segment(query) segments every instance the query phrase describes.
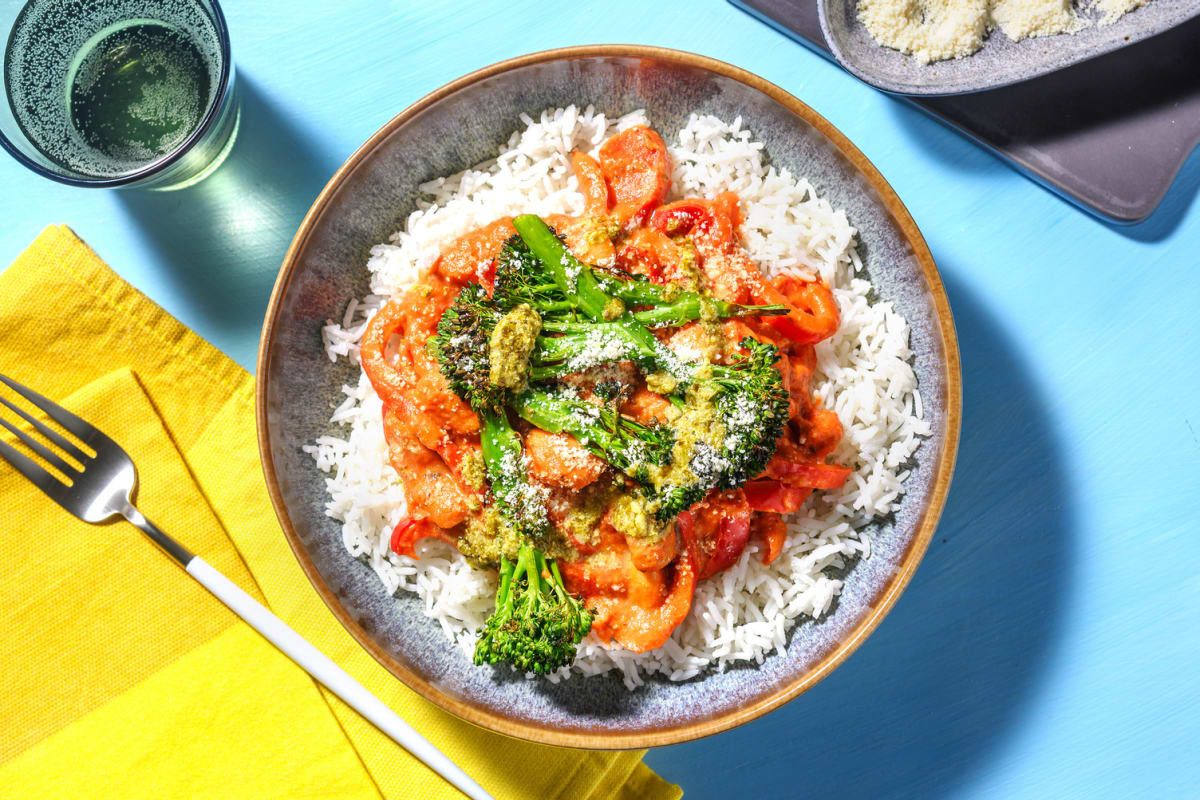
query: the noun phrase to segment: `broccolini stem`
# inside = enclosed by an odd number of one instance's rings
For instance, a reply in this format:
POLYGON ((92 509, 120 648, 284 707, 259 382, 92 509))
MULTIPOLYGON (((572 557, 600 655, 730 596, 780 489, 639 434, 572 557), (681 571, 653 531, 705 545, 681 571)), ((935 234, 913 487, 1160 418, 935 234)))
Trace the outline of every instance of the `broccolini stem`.
POLYGON ((556 595, 560 603, 568 603, 571 597, 566 593, 565 586, 558 565, 557 560, 552 559, 547 562, 550 571, 553 577, 553 582, 556 595))
MULTIPOLYGON (((561 401, 551 395, 531 389, 513 397, 514 410, 523 418, 535 426, 551 433, 569 433, 594 454, 606 460, 611 458, 608 450, 619 444, 619 439, 600 426, 584 418, 577 410, 576 403, 561 401)), ((587 405, 579 402, 579 406, 587 405)))
MULTIPOLYGON (((671 324, 675 325, 702 318, 704 298, 699 295, 693 295, 689 297, 682 297, 673 303, 631 313, 633 318, 645 325, 671 324)), ((751 316, 776 316, 788 314, 789 309, 781 305, 748 306, 710 299, 714 315, 721 319, 751 316)))
POLYGON ((499 574, 500 582, 497 592, 497 600, 495 613, 500 613, 504 608, 511 612, 513 604, 511 593, 511 587, 515 564, 502 556, 500 558, 499 574))
POLYGON ((561 312, 574 311, 577 307, 576 303, 569 301, 557 301, 555 302, 542 302, 538 304, 537 309, 541 314, 547 314, 561 312))
POLYGON ((547 366, 534 366, 530 368, 529 381, 533 383, 538 383, 551 381, 579 371, 564 364, 558 364, 547 366))
POLYGON ((504 409, 483 409, 477 412, 482 419, 481 448, 487 475, 501 515, 514 529, 528 536, 539 537, 545 534, 548 527, 548 521, 540 510, 531 506, 529 497, 522 490, 528 483, 528 474, 522 461, 523 445, 519 435, 510 425, 504 409))
MULTIPOLYGON (((679 325, 699 319, 702 315, 702 299, 698 294, 692 297, 684 296, 670 304, 658 305, 649 309, 631 312, 633 319, 646 326, 669 325, 679 325)), ((722 319, 756 316, 778 316, 787 314, 790 309, 781 305, 763 305, 759 306, 735 304, 717 300, 709 300, 713 307, 716 317, 722 319)), ((592 327, 591 323, 552 319, 543 319, 542 330, 548 332, 585 332, 592 327)))
POLYGON ((577 332, 566 332, 562 336, 548 337, 539 336, 531 356, 534 364, 579 359, 578 366, 568 372, 577 372, 602 362, 588 360, 588 348, 602 347, 607 351, 610 345, 621 345, 624 351, 619 358, 605 358, 606 361, 632 359, 654 361, 660 355, 656 346, 647 347, 638 337, 632 335, 628 327, 620 323, 601 323, 584 323, 587 327, 577 332))
POLYGON ((511 469, 505 470, 505 462, 515 458, 519 466, 522 446, 519 436, 508 423, 503 410, 483 409, 478 412, 482 419, 483 425, 481 440, 481 448, 487 473, 494 486, 497 482, 508 483, 503 479, 511 469))
POLYGON ((672 441, 670 432, 644 426, 631 419, 616 414, 612 411, 581 401, 564 398, 531 388, 513 397, 513 407, 517 414, 535 426, 552 433, 568 433, 575 437, 588 451, 615 467, 640 480, 635 473, 649 463, 659 464, 669 457, 672 441))
POLYGON ((640 351, 653 354, 652 358, 645 359, 684 384, 692 379, 692 370, 681 361, 625 309, 623 302, 602 290, 592 269, 575 258, 565 245, 539 217, 527 214, 514 218, 513 225, 531 251, 551 273, 562 292, 568 296, 577 298, 580 310, 596 321, 609 321, 623 326, 640 351))
POLYGON ((543 551, 539 549, 535 549, 533 555, 533 569, 537 576, 538 585, 544 589, 547 582, 545 577, 549 572, 547 565, 547 560, 543 551))
POLYGON ((523 596, 524 604, 524 612, 527 617, 534 611, 540 598, 542 581, 537 562, 541 552, 526 541, 521 543, 519 557, 519 569, 523 570, 527 583, 527 590, 523 596))
POLYGON ((712 305, 714 313, 721 318, 752 316, 774 316, 788 314, 788 306, 777 304, 751 306, 731 303, 674 287, 657 284, 642 278, 624 278, 598 273, 597 283, 600 288, 630 305, 654 306, 654 308, 633 313, 634 318, 645 324, 668 323, 676 324, 701 318, 702 303, 706 301, 712 305))
POLYGON ((513 225, 531 251, 550 272, 559 288, 567 297, 576 297, 581 310, 594 320, 605 320, 604 311, 609 307, 613 298, 601 289, 592 270, 573 256, 563 243, 539 216, 528 214, 514 218, 513 225))

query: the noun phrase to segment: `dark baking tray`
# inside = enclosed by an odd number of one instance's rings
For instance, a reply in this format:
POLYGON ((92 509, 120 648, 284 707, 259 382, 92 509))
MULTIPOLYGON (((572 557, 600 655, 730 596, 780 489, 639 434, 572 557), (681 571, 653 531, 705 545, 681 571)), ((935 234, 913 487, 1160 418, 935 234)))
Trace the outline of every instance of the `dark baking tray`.
MULTIPOLYGON (((1156 208, 1189 154, 1200 140, 1200 19, 1192 19, 1166 33, 1039 78, 990 91, 944 97, 902 98, 1000 156, 1022 172, 1082 208, 1117 223, 1130 224, 1145 220, 1156 208)), ((832 60, 819 26, 815 0, 731 0, 734 4, 832 60)))

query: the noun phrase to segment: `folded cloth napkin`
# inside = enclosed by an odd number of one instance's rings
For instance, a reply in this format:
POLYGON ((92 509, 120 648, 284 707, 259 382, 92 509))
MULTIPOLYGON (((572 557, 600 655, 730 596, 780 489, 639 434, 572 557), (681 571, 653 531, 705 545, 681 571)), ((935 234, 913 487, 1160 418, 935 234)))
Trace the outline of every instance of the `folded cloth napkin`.
MULTIPOLYGON (((87 526, 66 513, 0 462, 0 607, 5 610, 0 632, 0 798, 458 798, 457 791, 308 677, 125 523, 87 526)), ((585 752, 536 745, 484 731, 443 712, 403 686, 353 641, 313 591, 286 544, 269 503, 258 461, 254 427, 253 377, 126 284, 65 226, 51 226, 0 277, 0 371, 60 402, 114 437, 132 456, 141 474, 137 503, 146 515, 268 606, 423 733, 499 799, 679 798, 681 792, 644 766, 640 752, 585 752)))

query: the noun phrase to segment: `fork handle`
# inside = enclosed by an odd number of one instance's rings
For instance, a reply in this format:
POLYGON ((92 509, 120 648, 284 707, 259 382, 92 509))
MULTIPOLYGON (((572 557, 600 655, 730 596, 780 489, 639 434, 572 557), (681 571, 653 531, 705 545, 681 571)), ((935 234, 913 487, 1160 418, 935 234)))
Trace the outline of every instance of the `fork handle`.
POLYGON ((380 700, 274 614, 201 558, 195 555, 186 565, 186 571, 244 620, 315 678, 412 754, 474 800, 494 800, 491 796, 458 766, 380 700))

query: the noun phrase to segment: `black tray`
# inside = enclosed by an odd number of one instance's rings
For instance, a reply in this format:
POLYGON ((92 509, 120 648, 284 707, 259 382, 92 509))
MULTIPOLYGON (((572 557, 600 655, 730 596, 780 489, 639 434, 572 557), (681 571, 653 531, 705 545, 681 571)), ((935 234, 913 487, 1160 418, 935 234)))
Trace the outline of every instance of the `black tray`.
MULTIPOLYGON (((1194 19, 1166 33, 1040 78, 989 91, 948 97, 902 98, 1003 158, 1019 170, 1080 207, 1114 222, 1128 224, 1142 221, 1154 211, 1200 137, 1200 19, 1194 19)), ((832 60, 818 23, 817 4, 811 0, 729 0, 736 5, 832 60)))

